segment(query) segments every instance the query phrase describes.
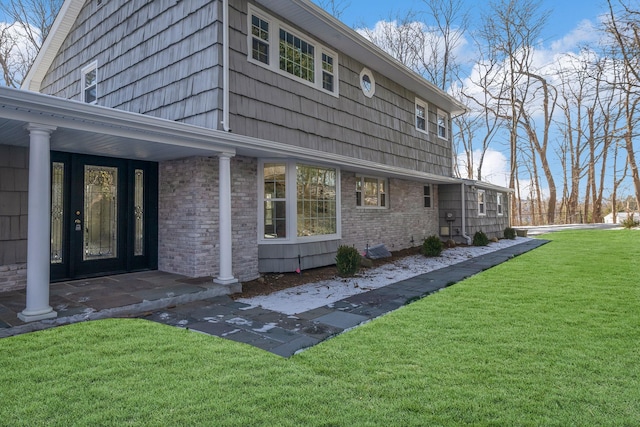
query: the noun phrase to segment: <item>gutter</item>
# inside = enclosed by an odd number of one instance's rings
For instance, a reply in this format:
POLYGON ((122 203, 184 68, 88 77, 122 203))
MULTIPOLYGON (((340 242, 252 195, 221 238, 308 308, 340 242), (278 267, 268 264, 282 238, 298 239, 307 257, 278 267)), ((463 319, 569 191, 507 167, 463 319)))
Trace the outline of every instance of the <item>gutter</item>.
POLYGON ((229 123, 229 44, 229 0, 223 0, 223 76, 223 117, 221 122, 222 128, 225 132, 230 132, 229 123))
POLYGON ((466 203, 465 184, 463 181, 461 184, 461 205, 462 213, 461 217, 462 223, 461 231, 462 233, 462 237, 466 239, 468 245, 472 245, 472 241, 471 237, 466 234, 466 203))

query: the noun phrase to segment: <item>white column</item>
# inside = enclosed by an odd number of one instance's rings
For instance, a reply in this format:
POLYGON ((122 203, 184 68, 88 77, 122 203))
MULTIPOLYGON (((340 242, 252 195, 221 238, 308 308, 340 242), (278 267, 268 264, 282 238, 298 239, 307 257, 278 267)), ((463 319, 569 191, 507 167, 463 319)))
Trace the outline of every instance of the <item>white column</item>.
POLYGON ((26 308, 17 316, 25 322, 34 321, 57 317, 56 313, 49 304, 50 254, 50 179, 50 134, 56 129, 55 127, 33 124, 29 124, 26 128, 30 133, 29 162, 28 189, 27 281, 26 294, 26 308))
POLYGON ((236 283, 239 281, 233 276, 232 265, 232 223, 231 200, 231 180, 230 163, 231 155, 227 153, 221 153, 219 156, 219 255, 219 275, 213 282, 220 284, 229 284, 236 283))

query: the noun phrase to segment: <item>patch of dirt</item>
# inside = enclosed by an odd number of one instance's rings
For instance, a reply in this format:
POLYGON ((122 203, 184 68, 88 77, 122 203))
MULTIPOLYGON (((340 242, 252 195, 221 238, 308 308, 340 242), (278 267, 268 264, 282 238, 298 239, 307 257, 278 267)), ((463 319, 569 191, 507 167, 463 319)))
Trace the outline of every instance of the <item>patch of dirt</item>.
MULTIPOLYGON (((337 267, 334 265, 306 270, 304 270, 299 274, 294 272, 280 273, 265 273, 259 278, 255 280, 242 283, 242 292, 231 295, 232 299, 249 298, 262 295, 267 295, 274 292, 305 284, 326 280, 330 280, 338 277, 337 267)), ((392 252, 390 257, 374 260, 370 260, 373 268, 394 262, 399 259, 409 256, 420 254, 420 246, 392 252)))

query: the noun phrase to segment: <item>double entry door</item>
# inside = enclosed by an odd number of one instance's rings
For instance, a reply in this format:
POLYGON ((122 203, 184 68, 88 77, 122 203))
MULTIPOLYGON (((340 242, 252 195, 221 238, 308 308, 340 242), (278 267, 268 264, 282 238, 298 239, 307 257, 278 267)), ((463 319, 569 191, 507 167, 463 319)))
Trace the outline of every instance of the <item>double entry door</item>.
POLYGON ((56 152, 51 152, 51 280, 54 281, 111 274, 157 268, 157 202, 158 180, 157 163, 56 152))

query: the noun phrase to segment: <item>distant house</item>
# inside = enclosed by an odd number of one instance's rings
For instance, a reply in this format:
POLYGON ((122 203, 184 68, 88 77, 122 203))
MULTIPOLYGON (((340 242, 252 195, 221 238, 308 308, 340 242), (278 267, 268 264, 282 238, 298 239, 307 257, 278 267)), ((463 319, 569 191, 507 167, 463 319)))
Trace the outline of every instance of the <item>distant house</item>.
POLYGON ((213 276, 215 282, 236 292, 240 282, 257 278, 260 273, 291 271, 332 264, 339 245, 386 245, 391 251, 418 245, 431 234, 467 243, 477 229, 499 238, 509 222, 509 189, 454 177, 451 118, 465 111, 462 105, 307 0, 109 0, 66 0, 21 90, 0 89, 0 290, 27 287, 27 305, 21 316, 26 322, 56 316, 48 301, 50 281, 155 269, 196 277, 213 276))
POLYGON ((630 216, 636 220, 640 221, 640 213, 636 212, 630 212, 632 213, 624 212, 617 212, 614 220, 613 211, 604 217, 604 223, 609 224, 619 224, 626 220, 630 216))

